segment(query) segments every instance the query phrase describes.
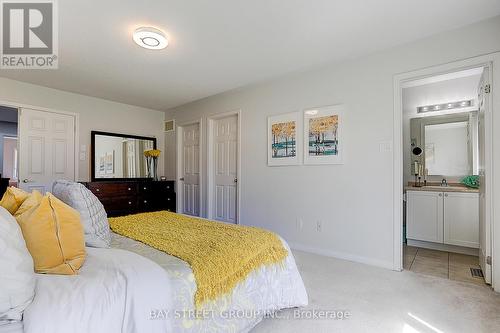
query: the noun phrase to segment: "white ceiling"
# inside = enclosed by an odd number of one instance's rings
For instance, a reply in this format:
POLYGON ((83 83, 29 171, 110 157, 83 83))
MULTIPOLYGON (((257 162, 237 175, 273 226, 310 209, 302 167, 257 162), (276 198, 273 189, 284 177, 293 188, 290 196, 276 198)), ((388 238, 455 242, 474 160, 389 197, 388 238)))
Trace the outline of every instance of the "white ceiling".
POLYGON ((500 0, 381 0, 377 1, 357 0, 342 1, 324 0, 150 0, 146 1, 130 0, 59 0, 60 53, 58 70, 18 70, 0 71, 2 76, 55 88, 161 110, 225 91, 293 72, 370 53, 465 25, 500 14, 500 0), (170 39, 169 47, 161 51, 145 50, 134 44, 131 37, 132 30, 140 26, 155 26, 165 31, 170 39))

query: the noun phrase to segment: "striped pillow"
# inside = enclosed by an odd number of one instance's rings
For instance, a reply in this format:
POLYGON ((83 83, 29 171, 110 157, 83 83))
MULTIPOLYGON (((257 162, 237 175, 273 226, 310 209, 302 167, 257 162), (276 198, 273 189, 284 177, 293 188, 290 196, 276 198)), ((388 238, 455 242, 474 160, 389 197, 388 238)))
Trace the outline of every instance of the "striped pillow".
POLYGON ((57 180, 53 185, 52 194, 79 212, 81 217, 81 221, 84 227, 85 241, 86 245, 91 247, 106 248, 110 248, 111 239, 110 230, 105 209, 101 203, 95 195, 83 185, 79 183, 63 180, 57 180))

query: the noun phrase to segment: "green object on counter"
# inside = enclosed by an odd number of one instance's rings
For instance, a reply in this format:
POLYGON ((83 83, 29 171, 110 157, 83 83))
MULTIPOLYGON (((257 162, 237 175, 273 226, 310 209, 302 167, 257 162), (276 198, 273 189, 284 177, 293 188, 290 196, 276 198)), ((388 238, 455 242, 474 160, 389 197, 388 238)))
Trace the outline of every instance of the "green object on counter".
POLYGON ((479 188, 480 185, 479 176, 475 175, 465 176, 461 181, 461 183, 466 186, 472 188, 479 188))

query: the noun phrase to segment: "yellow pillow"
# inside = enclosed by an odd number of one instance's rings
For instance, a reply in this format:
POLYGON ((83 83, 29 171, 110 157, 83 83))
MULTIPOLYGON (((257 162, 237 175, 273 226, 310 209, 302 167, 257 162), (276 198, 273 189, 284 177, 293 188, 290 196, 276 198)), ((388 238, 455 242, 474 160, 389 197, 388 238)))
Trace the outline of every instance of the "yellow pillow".
POLYGON ((17 220, 20 226, 28 249, 33 259, 35 268, 35 272, 39 273, 73 275, 78 273, 78 271, 83 264, 86 256, 85 249, 83 227, 80 220, 80 216, 78 212, 55 197, 48 192, 35 207, 17 216, 17 220))
POLYGON ((32 209, 38 207, 43 197, 43 196, 39 191, 35 190, 32 190, 34 191, 30 194, 28 196, 17 210, 14 215, 16 218, 32 209))
POLYGON ((7 210, 13 215, 29 195, 29 193, 15 187, 8 187, 2 198, 0 202, 0 206, 4 207, 7 210))

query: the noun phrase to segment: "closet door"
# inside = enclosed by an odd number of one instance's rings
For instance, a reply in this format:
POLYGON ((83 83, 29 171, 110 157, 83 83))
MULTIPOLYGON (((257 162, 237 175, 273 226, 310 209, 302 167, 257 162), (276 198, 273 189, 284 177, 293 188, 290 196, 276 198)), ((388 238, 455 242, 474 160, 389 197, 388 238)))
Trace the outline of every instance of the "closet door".
POLYGON ((237 185, 238 151, 238 116, 233 115, 216 120, 214 124, 213 150, 214 154, 213 158, 214 164, 213 171, 214 187, 213 189, 214 205, 213 209, 214 213, 214 219, 221 221, 232 223, 237 223, 237 211, 238 189, 237 185))
POLYGON ((407 238, 409 239, 433 242, 443 243, 443 193, 439 192, 417 191, 407 191, 407 238))
POLYGON ((75 117, 71 115, 30 109, 21 109, 19 131, 19 178, 20 180, 19 187, 26 191, 30 191, 36 189, 43 193, 51 191, 53 182, 58 179, 75 180, 75 117))

